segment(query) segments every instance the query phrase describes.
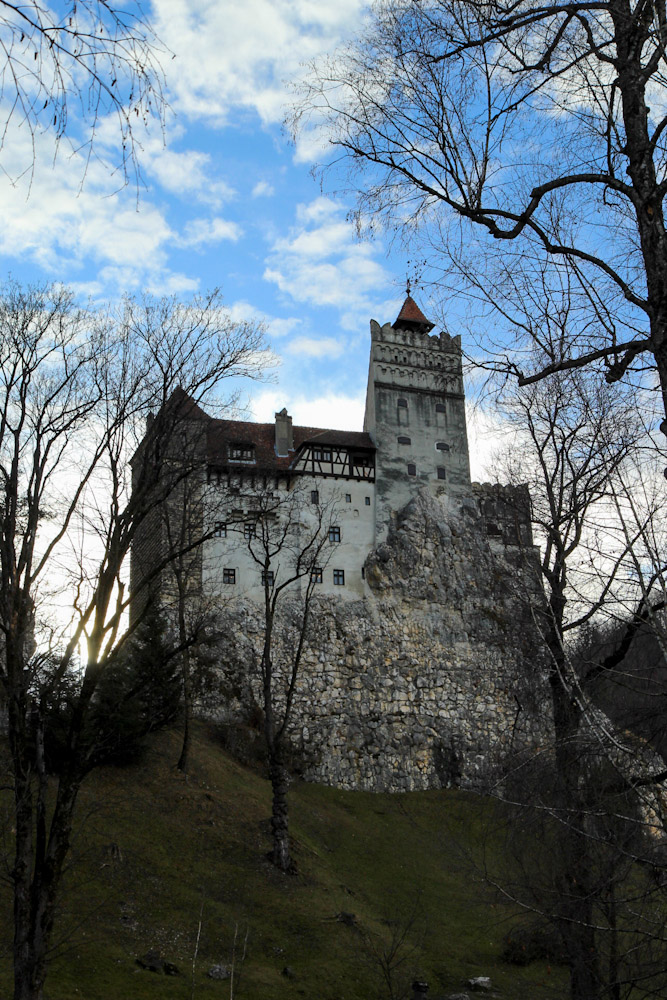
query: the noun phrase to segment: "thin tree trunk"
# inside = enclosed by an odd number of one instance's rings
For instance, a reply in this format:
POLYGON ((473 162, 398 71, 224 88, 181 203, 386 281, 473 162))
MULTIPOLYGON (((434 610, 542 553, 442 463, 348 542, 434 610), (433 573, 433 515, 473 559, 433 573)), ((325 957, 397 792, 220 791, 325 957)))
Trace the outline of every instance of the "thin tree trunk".
POLYGON ((290 871, 291 863, 289 847, 288 800, 289 774, 282 761, 282 752, 280 747, 272 747, 269 752, 269 770, 273 796, 271 825, 273 838, 272 861, 282 872, 290 871))
POLYGON ((552 648, 553 665, 551 679, 556 747, 556 777, 557 805, 562 814, 557 834, 560 852, 558 873, 560 900, 557 916, 560 932, 566 945, 570 970, 570 1000, 599 1000, 601 988, 595 929, 593 923, 593 898, 596 890, 591 884, 592 868, 586 829, 586 805, 581 796, 581 771, 579 733, 581 711, 567 682, 567 663, 559 643, 557 648, 552 648))
POLYGON ((177 766, 180 771, 186 773, 188 768, 191 739, 192 707, 192 691, 190 671, 190 656, 188 648, 184 648, 182 655, 182 667, 184 710, 183 738, 181 751, 177 766))

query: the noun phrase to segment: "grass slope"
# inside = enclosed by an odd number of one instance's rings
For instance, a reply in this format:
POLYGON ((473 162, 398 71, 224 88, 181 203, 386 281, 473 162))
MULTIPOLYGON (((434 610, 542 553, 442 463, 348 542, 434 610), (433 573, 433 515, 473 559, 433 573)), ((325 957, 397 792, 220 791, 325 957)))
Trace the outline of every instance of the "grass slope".
MULTIPOLYGON (((405 933, 394 984, 419 976, 431 984, 430 997, 461 991, 467 977, 487 974, 507 1000, 537 1000, 566 997, 565 972, 538 963, 521 970, 501 962, 502 941, 515 914, 494 898, 470 865, 469 855, 488 840, 493 853, 493 803, 460 791, 383 795, 347 792, 308 784, 295 784, 291 791, 291 820, 297 876, 282 876, 268 863, 270 798, 269 782, 225 754, 205 726, 199 727, 194 744, 191 773, 187 780, 174 769, 180 746, 177 732, 157 735, 140 765, 101 769, 90 776, 81 793, 73 857, 57 927, 59 937, 46 989, 48 1000, 203 1000, 230 997, 230 981, 214 981, 205 974, 216 963, 229 965, 235 936, 240 979, 233 994, 240 1000, 297 1000, 373 1000, 392 996, 382 978, 381 956, 405 933), (169 977, 140 969, 135 960, 151 949, 177 965, 182 975, 169 977), (238 961, 247 934, 247 954, 242 966, 238 961)), ((3 951, 0 967, 0 996, 10 996, 10 899, 3 897, 3 951)), ((5 840, 6 858, 11 860, 11 838, 5 840)))

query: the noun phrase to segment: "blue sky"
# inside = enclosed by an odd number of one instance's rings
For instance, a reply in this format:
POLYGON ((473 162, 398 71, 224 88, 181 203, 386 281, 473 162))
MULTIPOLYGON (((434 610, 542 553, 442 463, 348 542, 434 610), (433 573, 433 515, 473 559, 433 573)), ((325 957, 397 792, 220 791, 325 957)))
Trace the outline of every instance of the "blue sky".
MULTIPOLYGON (((176 58, 164 60, 171 109, 164 138, 157 129, 142 136, 144 182, 138 202, 133 186, 120 191, 109 167, 117 137, 110 123, 100 130, 96 157, 81 188, 82 158, 63 146, 54 164, 52 135, 37 136, 34 174, 22 173, 30 158, 29 135, 16 128, 3 148, 0 193, 2 269, 22 280, 64 281, 84 299, 107 300, 127 292, 184 295, 219 285, 234 316, 266 320, 271 345, 281 361, 274 384, 253 388, 252 417, 272 420, 274 411, 286 405, 298 424, 361 428, 367 369, 370 319, 393 321, 404 296, 406 260, 395 248, 389 257, 381 243, 360 243, 346 217, 346 199, 324 194, 310 172, 315 151, 291 146, 281 128, 291 81, 303 71, 304 62, 332 49, 359 30, 363 15, 362 0, 154 0, 147 12, 159 36, 176 58)), ((417 295, 428 315, 428 297, 417 295)))

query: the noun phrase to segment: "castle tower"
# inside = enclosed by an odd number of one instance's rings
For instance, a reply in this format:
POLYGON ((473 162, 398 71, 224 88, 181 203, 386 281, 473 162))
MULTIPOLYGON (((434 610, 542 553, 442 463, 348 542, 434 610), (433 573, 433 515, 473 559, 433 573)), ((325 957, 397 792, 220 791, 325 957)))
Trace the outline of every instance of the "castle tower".
POLYGON ((469 492, 470 476, 460 338, 446 334, 430 335, 433 325, 424 315, 408 293, 395 323, 381 326, 371 319, 371 347, 364 427, 376 445, 376 520, 378 541, 386 534, 392 511, 399 511, 421 487, 427 486, 435 492, 469 492))

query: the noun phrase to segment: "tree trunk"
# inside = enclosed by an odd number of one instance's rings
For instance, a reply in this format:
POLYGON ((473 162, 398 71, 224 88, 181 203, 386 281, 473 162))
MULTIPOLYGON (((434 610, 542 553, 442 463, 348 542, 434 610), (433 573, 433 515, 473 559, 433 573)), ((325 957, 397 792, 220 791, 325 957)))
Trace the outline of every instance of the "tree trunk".
POLYGON ((190 658, 189 651, 186 647, 183 652, 182 657, 182 667, 184 710, 183 738, 181 751, 177 767, 181 771, 187 774, 189 758, 191 739, 192 703, 192 696, 190 670, 190 658))
POLYGON ((273 842, 271 857, 272 862, 283 872, 289 871, 291 867, 289 848, 288 810, 288 797, 289 777, 288 772, 282 761, 282 751, 280 747, 274 747, 269 749, 269 770, 273 796, 272 805, 272 816, 271 823, 273 842))
POLYGON ((592 883, 592 860, 589 855, 586 822, 587 806, 581 796, 581 747, 578 739, 581 711, 567 683, 567 664, 560 646, 559 652, 551 651, 559 657, 552 670, 551 679, 556 746, 555 750, 557 807, 561 815, 557 834, 560 870, 557 874, 560 903, 556 914, 561 935, 565 943, 570 968, 571 1000, 599 1000, 601 989, 596 937, 593 919, 593 900, 596 890, 592 883))

